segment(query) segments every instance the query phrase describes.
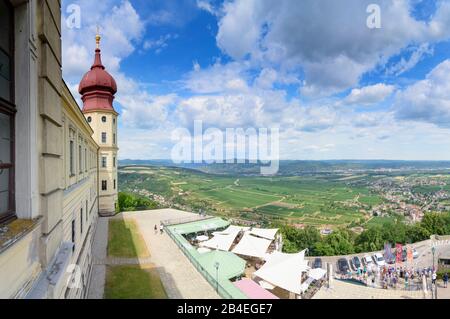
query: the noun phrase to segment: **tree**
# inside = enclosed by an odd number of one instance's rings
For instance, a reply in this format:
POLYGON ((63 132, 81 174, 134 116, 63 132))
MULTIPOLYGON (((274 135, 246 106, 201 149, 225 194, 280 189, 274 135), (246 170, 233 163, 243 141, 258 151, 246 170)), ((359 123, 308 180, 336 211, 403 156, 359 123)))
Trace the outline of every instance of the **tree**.
POLYGON ((431 234, 438 235, 445 235, 447 230, 448 226, 445 216, 438 213, 426 213, 423 218, 423 219, 421 223, 421 227, 422 227, 431 234))

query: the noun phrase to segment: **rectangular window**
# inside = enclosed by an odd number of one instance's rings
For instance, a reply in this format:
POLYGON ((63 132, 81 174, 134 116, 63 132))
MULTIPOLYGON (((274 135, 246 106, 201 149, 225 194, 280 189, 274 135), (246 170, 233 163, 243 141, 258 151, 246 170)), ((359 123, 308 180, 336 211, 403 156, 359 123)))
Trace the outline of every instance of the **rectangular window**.
POLYGON ((75 220, 72 220, 72 229, 71 227, 72 234, 71 238, 72 240, 73 246, 72 250, 75 251, 75 239, 76 241, 75 233, 76 227, 75 220))
POLYGON ((14 35, 13 21, 14 19, 13 10, 9 2, 5 0, 0 0, 0 99, 10 103, 14 103, 14 85, 13 81, 14 61, 14 49, 13 51, 14 35))
POLYGON ((85 155, 84 164, 85 172, 87 172, 88 166, 87 150, 87 148, 85 148, 84 151, 85 151, 85 155))
POLYGON ((107 168, 107 158, 106 156, 102 156, 102 168, 107 168))
POLYGON ((116 180, 114 180, 114 191, 116 188, 116 180))
POLYGON ((82 163, 82 148, 83 147, 79 146, 79 173, 81 174, 83 172, 82 163))
POLYGON ((113 143, 115 146, 116 142, 116 135, 117 134, 113 133, 113 143))
POLYGON ((14 143, 15 130, 14 125, 14 117, 16 110, 14 103, 14 83, 13 79, 14 69, 14 52, 13 48, 14 38, 14 34, 13 21, 14 17, 12 7, 8 1, 4 0, 0 0, 0 223, 14 216, 15 206, 15 188, 14 183, 15 179, 14 172, 14 154, 15 150, 14 143))
POLYGON ((80 232, 82 235, 83 231, 83 208, 81 208, 80 211, 80 232))
POLYGON ((115 169, 116 165, 116 157, 113 157, 113 166, 115 169))
POLYGON ((70 176, 74 176, 75 175, 74 162, 74 141, 71 140, 70 142, 69 151, 70 170, 70 176))
POLYGON ((105 180, 103 181, 102 182, 102 191, 107 191, 107 181, 105 180))
POLYGON ((101 139, 101 140, 103 144, 107 143, 107 136, 106 132, 102 132, 101 139))

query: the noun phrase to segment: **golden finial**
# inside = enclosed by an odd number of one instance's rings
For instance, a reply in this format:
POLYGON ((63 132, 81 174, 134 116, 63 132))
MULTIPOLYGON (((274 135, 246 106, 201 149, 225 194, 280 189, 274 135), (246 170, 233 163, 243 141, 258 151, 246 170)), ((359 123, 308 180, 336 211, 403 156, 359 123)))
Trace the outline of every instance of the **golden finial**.
POLYGON ((99 49, 100 49, 100 42, 101 38, 100 33, 100 29, 98 25, 97 26, 96 42, 96 48, 99 49))

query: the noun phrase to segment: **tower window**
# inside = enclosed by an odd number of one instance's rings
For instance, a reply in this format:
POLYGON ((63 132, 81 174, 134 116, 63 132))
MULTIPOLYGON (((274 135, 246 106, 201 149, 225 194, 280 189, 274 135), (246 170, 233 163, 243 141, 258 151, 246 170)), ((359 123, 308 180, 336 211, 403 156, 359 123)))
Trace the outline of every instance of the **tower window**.
POLYGON ((107 134, 106 132, 102 132, 102 133, 101 137, 102 143, 107 143, 107 134))
POLYGON ((103 116, 102 118, 102 122, 105 123, 106 123, 107 119, 106 116, 103 116))
POLYGON ((116 157, 113 157, 113 166, 115 169, 116 165, 116 157))
POLYGON ((113 119, 113 123, 115 126, 116 122, 116 119, 113 119))
POLYGON ((92 122, 92 118, 90 115, 87 119, 88 123, 91 123, 92 122))
POLYGON ((117 134, 113 133, 113 144, 116 144, 116 135, 117 134))
POLYGON ((107 157, 106 156, 102 156, 102 168, 106 168, 107 166, 107 157))
POLYGON ((116 188, 116 180, 114 178, 114 191, 116 188))
POLYGON ((104 180, 102 182, 102 191, 107 191, 107 182, 108 181, 104 180))

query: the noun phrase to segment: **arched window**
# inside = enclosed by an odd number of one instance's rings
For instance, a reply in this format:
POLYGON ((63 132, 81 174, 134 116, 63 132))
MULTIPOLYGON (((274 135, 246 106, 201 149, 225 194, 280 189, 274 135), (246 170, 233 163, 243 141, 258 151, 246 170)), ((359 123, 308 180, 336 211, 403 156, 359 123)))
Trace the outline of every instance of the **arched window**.
POLYGON ((102 122, 105 123, 106 123, 107 119, 106 116, 103 116, 102 118, 102 122))
POLYGON ((90 115, 87 119, 88 123, 91 123, 92 122, 92 118, 90 115))
POLYGON ((14 122, 14 117, 16 110, 14 103, 14 80, 13 76, 14 72, 14 45, 13 10, 9 2, 5 0, 0 0, 0 223, 14 216, 15 210, 14 177, 14 137, 15 133, 14 122))

